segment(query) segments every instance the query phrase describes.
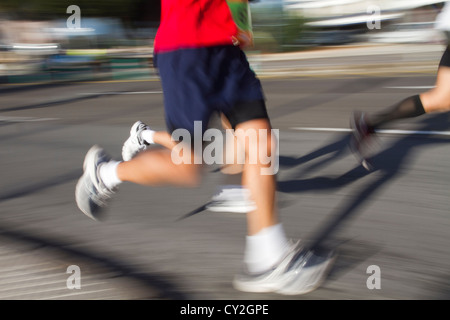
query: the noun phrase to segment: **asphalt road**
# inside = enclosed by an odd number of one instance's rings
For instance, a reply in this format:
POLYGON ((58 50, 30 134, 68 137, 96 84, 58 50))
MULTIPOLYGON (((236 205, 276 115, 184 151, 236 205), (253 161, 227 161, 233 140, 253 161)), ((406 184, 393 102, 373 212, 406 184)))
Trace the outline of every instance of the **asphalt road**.
MULTIPOLYGON (((449 114, 435 114, 393 124, 388 128, 405 131, 379 134, 379 150, 374 159, 375 170, 367 173, 348 149, 348 123, 353 110, 376 111, 434 85, 434 74, 430 72, 382 74, 279 77, 262 77, 273 127, 280 130, 280 169, 278 173, 278 208, 289 237, 309 242, 320 237, 339 250, 338 260, 322 288, 303 296, 283 296, 275 294, 252 294, 235 291, 231 284, 234 274, 239 271, 243 255, 246 222, 243 214, 201 212, 182 220, 177 219, 207 202, 224 179, 215 166, 207 167, 201 184, 191 189, 166 186, 158 188, 124 184, 114 198, 105 221, 93 222, 78 210, 74 201, 74 190, 86 151, 94 144, 102 145, 112 156, 119 158, 122 144, 128 135, 130 126, 139 119, 158 129, 165 129, 161 88, 158 79, 149 79, 63 84, 2 92, 0 99, 0 203, 0 236, 9 267, 20 269, 31 256, 58 268, 46 270, 46 277, 59 272, 58 280, 44 283, 45 287, 9 286, 0 260, 0 299, 77 299, 189 299, 234 300, 441 299, 450 299, 450 240, 449 193, 449 114), (70 265, 80 266, 82 283, 77 295, 68 293, 65 287, 66 269, 70 265), (378 266, 381 288, 369 289, 370 266, 378 266), (12 250, 19 256, 16 260, 7 259, 12 250)), ((38 268, 39 263, 35 262, 28 269, 38 268)))

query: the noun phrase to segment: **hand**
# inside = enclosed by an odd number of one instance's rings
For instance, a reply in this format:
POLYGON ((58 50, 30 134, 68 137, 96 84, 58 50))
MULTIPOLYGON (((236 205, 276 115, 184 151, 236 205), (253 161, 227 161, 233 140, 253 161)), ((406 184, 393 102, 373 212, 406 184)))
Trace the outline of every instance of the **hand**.
POLYGON ((244 48, 248 47, 253 46, 253 35, 251 31, 247 31, 241 30, 239 28, 237 35, 232 38, 233 42, 233 43, 235 46, 239 46, 240 48, 244 48))

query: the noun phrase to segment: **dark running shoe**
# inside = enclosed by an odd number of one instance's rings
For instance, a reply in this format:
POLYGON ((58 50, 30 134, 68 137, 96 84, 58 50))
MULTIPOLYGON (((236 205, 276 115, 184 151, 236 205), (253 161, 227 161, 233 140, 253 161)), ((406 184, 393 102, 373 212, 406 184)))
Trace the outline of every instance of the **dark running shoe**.
POLYGON ((375 130, 368 125, 366 119, 366 114, 361 112, 354 112, 350 120, 350 127, 352 130, 352 137, 350 143, 350 147, 353 152, 358 159, 361 164, 366 170, 371 171, 373 168, 370 158, 370 154, 374 149, 374 139, 375 130))

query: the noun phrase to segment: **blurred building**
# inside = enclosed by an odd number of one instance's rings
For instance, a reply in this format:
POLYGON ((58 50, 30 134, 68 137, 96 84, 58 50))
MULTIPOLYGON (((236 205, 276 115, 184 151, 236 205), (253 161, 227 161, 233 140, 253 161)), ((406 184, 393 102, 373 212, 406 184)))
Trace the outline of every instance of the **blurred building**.
POLYGON ((282 0, 284 10, 304 16, 311 20, 310 24, 316 26, 330 27, 365 24, 370 16, 375 13, 370 9, 375 8, 379 8, 379 17, 381 21, 394 20, 411 14, 420 20, 425 19, 434 19, 437 10, 432 7, 434 5, 440 5, 448 1, 424 0, 282 0))
MULTIPOLYGON (((283 44, 292 49, 312 46, 335 45, 341 45, 354 42, 421 43, 434 43, 442 41, 442 35, 434 29, 434 21, 443 4, 448 1, 422 0, 261 0, 251 6, 257 22, 255 26, 256 31, 264 30, 263 24, 269 25, 275 30, 280 29, 273 37, 275 41, 286 36, 282 30, 288 30, 292 34, 292 23, 297 24, 297 29, 302 29, 297 33, 295 41, 289 34, 290 44, 283 44)), ((268 32, 264 32, 263 41, 267 41, 268 32)))

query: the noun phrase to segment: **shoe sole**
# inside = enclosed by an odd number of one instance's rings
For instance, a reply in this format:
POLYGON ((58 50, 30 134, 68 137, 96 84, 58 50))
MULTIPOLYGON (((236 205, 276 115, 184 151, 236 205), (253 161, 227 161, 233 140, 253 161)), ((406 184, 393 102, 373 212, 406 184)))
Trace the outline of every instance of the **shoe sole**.
POLYGON ((83 164, 83 174, 78 181, 76 186, 75 193, 76 200, 78 208, 87 216, 92 219, 98 222, 98 218, 97 218, 90 212, 84 208, 80 205, 78 200, 83 193, 82 188, 84 188, 83 183, 84 183, 84 179, 88 178, 90 178, 86 176, 90 173, 86 170, 89 164, 91 163, 95 163, 97 154, 102 149, 97 145, 95 145, 90 148, 85 157, 83 164))
POLYGON ((274 292, 283 295, 303 295, 311 292, 314 291, 320 287, 325 281, 337 257, 337 253, 333 257, 331 257, 324 267, 319 277, 319 280, 313 284, 302 290, 290 289, 289 290, 289 286, 287 287, 282 287, 274 292))
POLYGON ((233 287, 237 290, 242 292, 253 293, 266 293, 275 292, 280 289, 279 288, 278 286, 272 285, 260 286, 262 285, 249 285, 245 284, 245 285, 240 282, 236 281, 233 281, 233 287))
POLYGON ((257 208, 253 206, 249 206, 247 207, 241 207, 237 208, 227 207, 206 207, 207 210, 213 212, 219 212, 238 213, 247 213, 255 210, 257 208))
POLYGON ((337 254, 334 254, 325 264, 316 282, 312 284, 301 290, 297 289, 295 285, 292 285, 290 281, 286 283, 286 279, 283 283, 262 284, 252 283, 247 283, 234 280, 233 283, 234 288, 240 291, 252 293, 276 293, 282 295, 303 295, 311 292, 319 288, 323 284, 327 277, 337 257, 337 254))

